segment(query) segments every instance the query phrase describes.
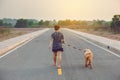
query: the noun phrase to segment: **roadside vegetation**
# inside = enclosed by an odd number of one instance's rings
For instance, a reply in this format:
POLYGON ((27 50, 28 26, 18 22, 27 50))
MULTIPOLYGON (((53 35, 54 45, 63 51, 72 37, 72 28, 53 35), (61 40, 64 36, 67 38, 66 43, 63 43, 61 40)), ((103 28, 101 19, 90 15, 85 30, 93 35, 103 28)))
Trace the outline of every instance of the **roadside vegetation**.
POLYGON ((114 15, 112 19, 111 20, 111 21, 98 20, 88 21, 84 21, 70 20, 62 20, 58 21, 58 24, 64 27, 70 28, 75 30, 84 32, 92 34, 101 36, 116 40, 119 40, 120 42, 120 15, 114 15))
POLYGON ((5 19, 0 19, 0 41, 1 41, 11 38, 22 35, 28 33, 39 30, 39 29, 53 26, 53 25, 55 22, 55 20, 51 21, 45 20, 46 21, 40 20, 40 21, 33 19, 11 19, 3 18, 5 19))
POLYGON ((9 39, 6 37, 12 37, 21 35, 32 31, 33 30, 34 32, 34 28, 52 28, 55 24, 59 25, 64 28, 69 28, 79 31, 81 31, 93 34, 102 36, 112 38, 119 40, 120 40, 120 15, 114 15, 112 19, 110 20, 112 21, 98 20, 100 19, 91 21, 81 20, 70 20, 70 19, 55 21, 57 20, 40 20, 40 21, 33 19, 11 19, 3 18, 5 19, 0 19, 0 39, 4 38, 5 36, 5 39, 9 39), (10 35, 15 35, 13 36, 10 35))
POLYGON ((24 34, 30 33, 34 31, 40 30, 42 28, 0 28, 0 41, 5 41, 3 40, 9 39, 15 37, 20 36, 24 34))
POLYGON ((83 21, 77 20, 79 21, 75 20, 62 20, 58 21, 58 24, 64 27, 70 28, 73 29, 77 29, 91 31, 91 30, 94 31, 100 31, 98 32, 102 31, 100 32, 105 31, 106 33, 106 31, 111 33, 118 34, 120 33, 120 15, 113 15, 115 16, 111 19, 112 21, 99 20, 98 18, 98 20, 88 21, 83 21))

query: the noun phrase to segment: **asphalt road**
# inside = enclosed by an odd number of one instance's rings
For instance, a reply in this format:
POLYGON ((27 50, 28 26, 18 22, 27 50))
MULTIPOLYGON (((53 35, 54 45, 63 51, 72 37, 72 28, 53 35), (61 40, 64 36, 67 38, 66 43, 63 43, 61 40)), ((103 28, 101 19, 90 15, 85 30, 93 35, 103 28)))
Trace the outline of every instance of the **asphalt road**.
POLYGON ((60 76, 58 75, 57 68, 56 69, 53 65, 52 57, 53 58, 51 50, 48 49, 49 39, 50 41, 50 36, 53 31, 54 30, 49 30, 49 31, 32 40, 26 44, 9 53, 9 54, 5 56, 0 59, 0 80, 120 80, 120 58, 106 51, 83 40, 78 37, 78 35, 74 34, 71 32, 64 30, 62 30, 63 34, 65 35, 65 39, 67 43, 76 47, 82 49, 82 51, 76 50, 78 49, 73 49, 72 47, 68 47, 64 45, 64 52, 62 56, 62 75, 60 76), (93 51, 94 55, 93 64, 93 69, 85 68, 84 66, 84 62, 83 49, 86 49, 84 48, 89 48, 93 51))

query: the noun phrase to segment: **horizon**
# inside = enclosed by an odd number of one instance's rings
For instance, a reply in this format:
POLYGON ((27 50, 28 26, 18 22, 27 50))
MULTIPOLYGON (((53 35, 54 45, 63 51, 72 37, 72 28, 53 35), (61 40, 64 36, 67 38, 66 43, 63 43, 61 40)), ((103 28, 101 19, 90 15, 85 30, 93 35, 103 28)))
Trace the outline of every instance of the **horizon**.
MULTIPOLYGON (((6 19, 10 19, 15 20, 13 19, 17 20, 22 19, 34 20, 41 21, 39 20, 48 21, 55 21, 53 20, 58 21, 59 21, 61 20, 50 19, 52 20, 48 19, 45 20, 41 19, 36 19, 32 18, 34 19, 30 18, 0 18, 0 20, 6 19)), ((93 20, 97 21, 98 20, 103 21, 101 20, 106 21, 112 21, 112 17, 113 18, 112 16, 111 20, 106 20, 100 19, 102 20, 98 19, 88 20, 82 20, 70 19, 60 19, 63 21, 67 20, 74 21, 74 20, 79 21, 95 21, 93 20)))
POLYGON ((119 11, 120 5, 119 6, 120 1, 118 0, 100 0, 102 1, 96 0, 78 0, 60 0, 62 1, 56 0, 25 0, 27 1, 21 0, 22 1, 16 0, 1 0, 0 3, 0 11, 1 9, 0 19, 6 18, 17 19, 23 18, 24 19, 28 19, 45 20, 64 20, 68 19, 73 20, 87 20, 85 21, 100 20, 111 21, 114 15, 120 14, 120 9, 119 11), (98 5, 101 4, 100 6, 98 5))

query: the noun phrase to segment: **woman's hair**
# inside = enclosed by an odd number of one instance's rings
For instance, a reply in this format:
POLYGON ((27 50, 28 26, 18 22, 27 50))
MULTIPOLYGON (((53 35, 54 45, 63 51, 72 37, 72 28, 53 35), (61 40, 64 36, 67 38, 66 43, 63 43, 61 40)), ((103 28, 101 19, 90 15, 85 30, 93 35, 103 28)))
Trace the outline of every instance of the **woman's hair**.
POLYGON ((54 30, 59 30, 60 28, 60 26, 56 25, 54 26, 54 30))

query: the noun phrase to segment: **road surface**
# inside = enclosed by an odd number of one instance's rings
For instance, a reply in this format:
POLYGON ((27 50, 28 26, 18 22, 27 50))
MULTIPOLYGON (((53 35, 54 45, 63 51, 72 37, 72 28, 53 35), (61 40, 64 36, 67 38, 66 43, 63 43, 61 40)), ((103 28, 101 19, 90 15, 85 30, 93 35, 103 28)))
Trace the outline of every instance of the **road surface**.
POLYGON ((64 51, 62 59, 62 75, 60 76, 58 75, 57 68, 56 69, 53 65, 52 57, 53 58, 51 50, 48 49, 48 46, 51 34, 54 30, 53 31, 52 29, 47 32, 32 40, 26 44, 18 48, 13 51, 9 52, 9 54, 5 56, 0 59, 0 80, 120 80, 120 58, 98 47, 92 44, 87 42, 82 39, 77 35, 73 33, 66 30, 62 30, 63 34, 65 35, 65 39, 67 43, 76 47, 82 49, 82 51, 76 50, 78 49, 73 49, 72 47, 68 47, 64 45, 64 51), (83 49, 86 49, 84 48, 89 48, 93 51, 94 55, 93 64, 93 68, 91 71, 89 68, 85 68, 84 66, 84 62, 83 49))

